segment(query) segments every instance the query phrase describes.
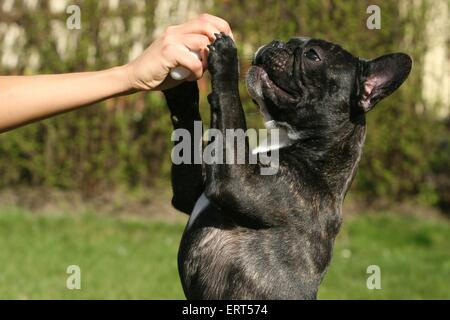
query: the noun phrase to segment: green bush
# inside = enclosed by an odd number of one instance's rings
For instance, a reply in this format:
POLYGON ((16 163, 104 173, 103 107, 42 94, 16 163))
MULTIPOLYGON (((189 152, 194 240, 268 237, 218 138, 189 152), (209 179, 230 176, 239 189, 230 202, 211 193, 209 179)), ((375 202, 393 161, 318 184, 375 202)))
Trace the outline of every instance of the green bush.
MULTIPOLYGON (((79 190, 88 195, 106 190, 118 185, 124 185, 128 187, 143 186, 152 186, 157 178, 168 177, 171 125, 161 93, 141 94, 118 98, 8 132, 0 136, 0 171, 1 177, 0 188, 22 185, 33 186, 45 186, 79 190)), ((30 73, 27 61, 29 54, 34 51, 39 53, 41 63, 37 73, 58 73, 97 70, 127 63, 130 49, 137 38, 146 43, 150 43, 151 33, 142 29, 142 34, 137 37, 131 35, 131 22, 133 17, 139 16, 145 19, 146 28, 152 29, 153 6, 149 3, 143 11, 138 9, 131 3, 122 3, 121 7, 114 11, 108 11, 105 7, 106 2, 88 1, 78 1, 82 14, 82 29, 70 31, 70 41, 75 39, 76 47, 66 51, 64 58, 58 55, 58 45, 55 37, 51 36, 54 29, 53 23, 65 23, 67 16, 64 12, 60 14, 51 13, 47 1, 38 2, 36 10, 30 10, 21 2, 16 2, 12 13, 0 12, 0 17, 6 17, 6 21, 13 21, 24 28, 26 41, 16 70, 0 69, 1 74, 26 74, 30 73), (110 37, 119 32, 114 29, 108 31, 107 22, 111 19, 119 19, 123 25, 122 35, 119 43, 112 44, 110 37)))

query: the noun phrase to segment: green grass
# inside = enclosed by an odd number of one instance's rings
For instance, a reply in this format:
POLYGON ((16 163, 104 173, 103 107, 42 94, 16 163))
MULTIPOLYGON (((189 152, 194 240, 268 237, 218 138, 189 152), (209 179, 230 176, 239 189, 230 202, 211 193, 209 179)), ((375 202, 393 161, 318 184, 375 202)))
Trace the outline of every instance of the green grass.
POLYGON ((112 298, 125 299, 138 298, 155 299, 184 298, 178 278, 176 257, 178 245, 184 226, 180 224, 171 224, 150 220, 130 218, 117 218, 96 215, 34 216, 30 213, 14 210, 0 213, 0 298, 40 299, 97 299, 112 298), (78 265, 81 269, 81 290, 66 290, 66 270, 69 265, 78 265))
MULTIPOLYGON (((180 299, 184 298, 178 278, 176 259, 178 245, 184 226, 179 223, 170 223, 141 218, 122 218, 92 214, 74 215, 36 215, 16 209, 0 209, 0 298, 41 299, 102 299, 109 298, 180 299), (78 265, 81 269, 81 290, 66 290, 66 268, 70 265, 78 265)), ((389 299, 393 298, 406 299, 450 299, 450 225, 448 221, 385 214, 357 216, 346 220, 336 243, 333 260, 319 293, 320 299, 389 299), (366 286, 366 268, 370 265, 378 265, 381 269, 381 290, 368 290, 366 286)))
POLYGON ((319 298, 326 299, 450 299, 450 223, 445 220, 432 220, 423 218, 390 214, 369 215, 356 217, 344 222, 343 228, 336 242, 333 260, 319 292, 319 298), (371 275, 366 273, 369 265, 379 265, 381 272, 381 290, 367 290, 366 279, 371 275))

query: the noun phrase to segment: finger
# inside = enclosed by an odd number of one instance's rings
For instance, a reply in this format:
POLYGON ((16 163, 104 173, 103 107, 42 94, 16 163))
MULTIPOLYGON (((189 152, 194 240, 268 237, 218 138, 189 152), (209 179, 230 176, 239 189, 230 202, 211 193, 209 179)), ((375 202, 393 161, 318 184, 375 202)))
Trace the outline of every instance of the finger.
POLYGON ((201 61, 189 53, 188 49, 185 46, 181 45, 175 45, 175 47, 173 53, 173 59, 175 60, 176 64, 176 65, 180 65, 190 70, 197 79, 201 78, 203 74, 203 65, 201 61))
POLYGON ((180 25, 173 26, 166 28, 166 35, 190 34, 200 34, 204 35, 208 37, 210 41, 215 41, 215 33, 220 33, 220 30, 208 21, 206 20, 195 19, 180 25))
POLYGON ((219 17, 205 13, 199 17, 200 20, 204 20, 209 22, 210 23, 215 27, 222 32, 223 32, 228 35, 234 40, 233 34, 232 33, 231 28, 227 21, 219 17))
POLYGON ((207 45, 211 43, 208 37, 204 35, 196 34, 181 34, 183 35, 179 35, 175 36, 175 41, 184 45, 190 50, 193 51, 199 51, 207 47, 207 45))
POLYGON ((207 45, 211 43, 208 37, 204 35, 194 34, 183 34, 185 35, 180 35, 176 36, 177 39, 191 51, 199 52, 203 66, 203 69, 207 70, 207 58, 208 52, 207 45))
POLYGON ((179 45, 183 45, 189 50, 193 52, 198 52, 203 65, 203 69, 206 70, 207 68, 207 58, 208 52, 207 45, 211 43, 208 37, 204 35, 198 34, 179 34, 177 35, 166 35, 163 40, 165 45, 174 46, 179 45))

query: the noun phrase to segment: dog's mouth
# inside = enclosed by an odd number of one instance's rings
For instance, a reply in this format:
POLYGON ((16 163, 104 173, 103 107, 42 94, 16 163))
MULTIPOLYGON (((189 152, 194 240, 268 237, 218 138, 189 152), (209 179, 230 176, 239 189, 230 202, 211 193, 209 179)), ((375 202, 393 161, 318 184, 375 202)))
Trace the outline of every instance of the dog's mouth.
POLYGON ((266 129, 278 129, 284 132, 279 134, 281 140, 280 145, 286 146, 292 144, 292 141, 298 140, 299 136, 298 133, 287 123, 278 121, 272 118, 267 108, 267 103, 279 104, 285 102, 292 103, 296 100, 294 96, 285 91, 285 90, 274 83, 269 77, 266 71, 262 67, 253 65, 248 71, 246 78, 246 83, 248 91, 253 100, 259 107, 264 119, 266 129))
POLYGON ((281 97, 290 98, 294 97, 284 89, 278 85, 272 80, 270 79, 268 73, 260 66, 254 65, 249 68, 246 79, 247 89, 248 87, 249 92, 254 99, 259 97, 263 98, 263 90, 267 90, 272 91, 276 95, 281 97))
POLYGON ((273 120, 267 110, 266 105, 268 98, 273 104, 279 105, 287 101, 292 104, 295 100, 295 97, 279 86, 274 81, 270 79, 268 73, 260 66, 254 65, 249 68, 246 78, 246 85, 249 93, 253 100, 260 108, 266 122, 273 120))

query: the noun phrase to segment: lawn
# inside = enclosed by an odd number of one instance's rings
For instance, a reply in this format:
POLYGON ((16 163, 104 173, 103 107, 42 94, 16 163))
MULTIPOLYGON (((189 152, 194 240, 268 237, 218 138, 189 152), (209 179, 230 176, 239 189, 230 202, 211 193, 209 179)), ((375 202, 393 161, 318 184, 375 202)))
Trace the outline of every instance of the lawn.
MULTIPOLYGON (((138 299, 184 299, 178 277, 176 262, 178 244, 184 227, 183 223, 165 222, 150 218, 122 217, 88 214, 34 214, 15 208, 2 208, 0 214, 0 298, 25 299, 138 299), (81 290, 70 290, 66 288, 67 270, 68 265, 78 265, 81 270, 81 290)), ((333 260, 319 292, 319 299, 433 299, 450 299, 450 223, 445 220, 396 215, 392 213, 379 213, 346 218, 336 243, 333 260), (369 290, 366 286, 367 275, 366 270, 369 265, 378 265, 381 271, 381 290, 369 290)))

